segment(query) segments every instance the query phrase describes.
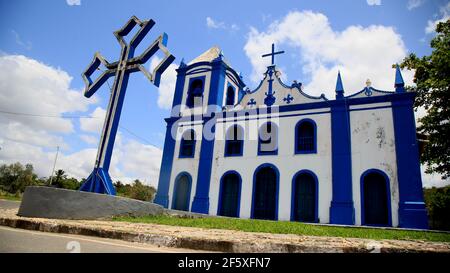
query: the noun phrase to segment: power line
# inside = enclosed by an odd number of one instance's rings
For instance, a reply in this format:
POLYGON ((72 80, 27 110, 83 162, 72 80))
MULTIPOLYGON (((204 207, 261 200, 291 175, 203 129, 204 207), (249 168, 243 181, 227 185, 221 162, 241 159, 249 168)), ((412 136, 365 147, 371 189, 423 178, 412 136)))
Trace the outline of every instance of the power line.
POLYGON ((99 118, 101 117, 87 116, 69 116, 51 115, 39 114, 35 114, 19 112, 14 112, 10 111, 0 110, 0 113, 12 115, 30 116, 35 117, 55 118, 65 118, 69 119, 78 118, 99 118))
MULTIPOLYGON (((102 117, 88 116, 62 116, 54 115, 40 114, 36 114, 20 112, 14 112, 10 111, 0 110, 0 113, 5 114, 15 115, 26 116, 38 117, 47 118, 64 118, 68 119, 81 118, 91 118, 98 119, 102 117)), ((157 146, 153 144, 148 140, 138 135, 127 128, 121 125, 119 125, 119 127, 131 135, 135 137, 140 140, 141 140, 150 145, 157 147, 157 146)), ((7 140, 14 141, 16 140, 10 139, 7 140)), ((27 144, 29 143, 22 142, 21 143, 27 144)), ((15 141, 18 142, 20 141, 15 141)))

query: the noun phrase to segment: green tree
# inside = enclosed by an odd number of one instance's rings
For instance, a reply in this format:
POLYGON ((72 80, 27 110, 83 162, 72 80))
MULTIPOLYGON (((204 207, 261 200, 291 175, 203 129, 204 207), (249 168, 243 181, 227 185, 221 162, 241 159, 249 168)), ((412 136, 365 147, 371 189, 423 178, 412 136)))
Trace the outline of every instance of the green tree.
POLYGON ((27 164, 24 166, 18 162, 13 164, 8 165, 4 164, 0 166, 0 185, 1 189, 10 193, 14 194, 23 192, 27 186, 38 185, 39 183, 37 176, 34 172, 33 166, 31 164, 27 164))
POLYGON ((435 229, 450 230, 450 185, 445 187, 439 188, 424 189, 424 196, 429 216, 430 228, 435 229))
POLYGON ((450 96, 450 20, 438 24, 436 28, 436 35, 431 41, 432 52, 430 56, 424 56, 420 59, 413 53, 404 59, 400 66, 411 70, 415 70, 414 83, 417 85, 407 88, 417 92, 415 104, 416 109, 421 106, 425 108, 427 113, 424 117, 419 119, 420 124, 418 128, 418 132, 427 136, 429 142, 425 146, 420 160, 427 165, 426 173, 440 173, 443 179, 450 177, 450 112, 449 108, 450 96))

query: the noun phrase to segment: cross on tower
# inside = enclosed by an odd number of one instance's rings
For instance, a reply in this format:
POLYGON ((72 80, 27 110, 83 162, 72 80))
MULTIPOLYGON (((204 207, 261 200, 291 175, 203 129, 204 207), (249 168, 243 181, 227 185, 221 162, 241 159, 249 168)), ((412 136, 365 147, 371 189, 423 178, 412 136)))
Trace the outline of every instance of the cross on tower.
POLYGON ((262 57, 266 57, 271 56, 271 65, 274 65, 274 59, 275 55, 284 53, 286 52, 282 51, 275 52, 275 46, 273 42, 272 45, 272 52, 267 54, 262 55, 262 57))
POLYGON ((111 63, 107 62, 99 52, 95 53, 93 61, 84 72, 82 76, 86 86, 84 94, 86 97, 90 97, 112 76, 116 76, 113 84, 102 133, 97 154, 94 170, 79 190, 84 191, 115 195, 115 190, 108 172, 122 107, 130 73, 140 71, 156 86, 159 86, 161 75, 172 62, 175 58, 166 48, 168 36, 165 32, 149 46, 141 55, 134 57, 134 52, 136 48, 155 23, 153 20, 140 21, 137 17, 133 16, 120 30, 113 32, 121 46, 121 51, 120 58, 117 62, 111 63), (164 53, 165 57, 151 73, 143 66, 159 49, 164 53), (101 64, 107 69, 94 81, 91 79, 91 75, 99 68, 101 64), (131 31, 136 26, 140 28, 131 40, 129 44, 124 39, 131 31))

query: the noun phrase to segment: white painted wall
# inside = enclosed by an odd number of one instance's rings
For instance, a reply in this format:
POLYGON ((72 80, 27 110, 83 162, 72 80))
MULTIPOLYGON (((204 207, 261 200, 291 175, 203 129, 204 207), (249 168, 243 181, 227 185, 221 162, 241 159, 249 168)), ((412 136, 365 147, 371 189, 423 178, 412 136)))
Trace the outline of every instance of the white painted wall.
MULTIPOLYGON (((278 220, 290 220, 291 210, 291 192, 293 176, 300 170, 308 169, 315 173, 319 181, 319 203, 318 214, 321 223, 329 223, 329 208, 332 196, 331 173, 331 132, 330 113, 325 114, 309 114, 302 116, 271 118, 271 120, 279 125, 279 138, 278 155, 257 156, 257 148, 258 144, 257 137, 258 128, 268 120, 265 119, 236 122, 246 130, 243 157, 224 157, 224 141, 226 129, 234 125, 234 122, 219 122, 216 128, 216 142, 214 150, 214 158, 210 189, 210 208, 209 213, 213 215, 217 214, 220 184, 220 179, 224 173, 230 170, 235 170, 242 176, 240 218, 250 218, 251 210, 253 179, 254 172, 258 166, 264 163, 270 163, 278 167, 280 174, 278 220), (303 154, 295 155, 295 124, 304 117, 312 119, 317 123, 318 149, 318 154, 303 154)), ((329 109, 321 109, 316 111, 297 111, 296 114, 302 114, 321 111, 329 111, 329 109)), ((295 113, 290 111, 289 116, 295 113)), ((249 116, 250 119, 256 116, 249 116)))
MULTIPOLYGON (((398 226, 398 199, 399 201, 398 188, 397 169, 395 147, 395 140, 392 110, 391 108, 384 108, 380 109, 350 111, 351 137, 352 161, 352 173, 353 197, 355 209, 355 225, 361 225, 361 213, 360 180, 361 176, 367 169, 378 169, 384 172, 389 177, 390 183, 392 226, 398 226)), ((390 103, 381 103, 377 104, 359 105, 350 109, 361 109, 371 107, 390 106, 390 103)))

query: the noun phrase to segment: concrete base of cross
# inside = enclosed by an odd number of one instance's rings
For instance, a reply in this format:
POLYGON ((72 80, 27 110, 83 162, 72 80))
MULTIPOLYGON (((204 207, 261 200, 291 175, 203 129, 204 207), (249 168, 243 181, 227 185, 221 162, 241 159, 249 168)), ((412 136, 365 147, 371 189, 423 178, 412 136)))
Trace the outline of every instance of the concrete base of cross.
POLYGON ((47 187, 32 186, 26 188, 22 200, 18 214, 19 216, 30 217, 60 219, 109 219, 115 216, 135 216, 160 215, 164 213, 163 207, 154 203, 110 195, 63 189, 47 187))

